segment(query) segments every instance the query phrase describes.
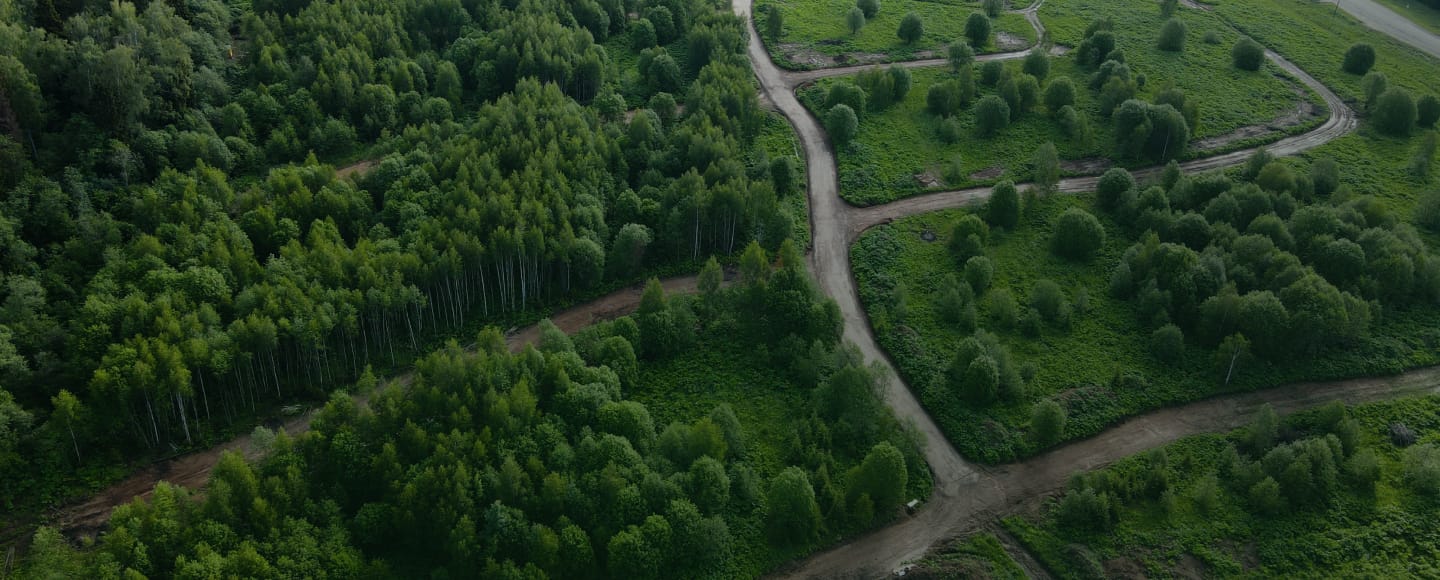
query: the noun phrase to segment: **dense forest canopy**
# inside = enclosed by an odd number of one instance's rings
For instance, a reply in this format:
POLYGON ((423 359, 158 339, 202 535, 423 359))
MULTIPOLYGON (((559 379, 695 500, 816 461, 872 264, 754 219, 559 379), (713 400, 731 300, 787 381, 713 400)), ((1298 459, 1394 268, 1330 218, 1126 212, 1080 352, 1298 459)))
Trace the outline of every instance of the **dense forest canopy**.
POLYGON ((780 209, 769 161, 752 153, 762 119, 743 49, 743 24, 718 4, 674 0, 653 3, 404 1, 223 3, 218 1, 82 2, 0 2, 0 338, 0 503, 54 502, 68 473, 199 443, 223 427, 284 401, 317 398, 372 366, 398 365, 444 336, 639 279, 642 274, 736 252, 753 240, 774 251, 792 230, 792 218, 780 209), (669 18, 663 38, 635 42, 654 56, 675 47, 687 67, 668 92, 620 90, 620 79, 646 71, 622 70, 601 41, 628 32, 636 12, 669 18), (329 163, 373 159, 370 171, 342 179, 329 163))

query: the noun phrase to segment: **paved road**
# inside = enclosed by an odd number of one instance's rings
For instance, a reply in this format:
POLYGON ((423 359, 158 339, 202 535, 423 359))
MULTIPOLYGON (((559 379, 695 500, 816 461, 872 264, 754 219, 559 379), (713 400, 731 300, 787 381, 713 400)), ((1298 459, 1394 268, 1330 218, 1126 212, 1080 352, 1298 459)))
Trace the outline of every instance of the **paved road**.
POLYGON ((1423 28, 1385 6, 1373 0, 1337 0, 1341 8, 1369 27, 1394 38, 1434 57, 1440 58, 1440 37, 1423 28))

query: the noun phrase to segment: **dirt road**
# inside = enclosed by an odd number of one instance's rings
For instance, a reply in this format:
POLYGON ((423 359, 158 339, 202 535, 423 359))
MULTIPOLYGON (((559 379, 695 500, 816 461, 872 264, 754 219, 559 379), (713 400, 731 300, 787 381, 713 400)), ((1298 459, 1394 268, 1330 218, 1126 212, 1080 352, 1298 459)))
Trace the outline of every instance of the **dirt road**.
MULTIPOLYGON (((49 525, 57 527, 68 537, 94 536, 107 522, 112 509, 136 498, 150 498, 156 484, 162 481, 197 490, 207 482, 210 473, 224 452, 239 451, 254 460, 258 455, 252 447, 252 435, 246 434, 208 449, 153 463, 80 503, 72 504, 49 515, 49 525)), ((565 333, 573 333, 599 320, 607 320, 629 314, 637 310, 644 285, 634 285, 555 314, 550 319, 565 333)), ((539 340, 539 325, 532 325, 506 336, 510 350, 517 352, 539 340)), ((267 426, 296 436, 308 430, 311 422, 311 413, 304 414, 267 426)), ((697 286, 697 277, 692 275, 665 279, 661 281, 667 293, 693 293, 697 286)), ((413 376, 413 371, 408 371, 392 378, 390 382, 408 386, 413 376)), ((357 402, 364 404, 369 395, 357 395, 357 402)))
POLYGON ((1336 0, 1341 8, 1372 29, 1390 36, 1436 58, 1440 58, 1440 37, 1423 28, 1401 15, 1373 0, 1336 0))
MULTIPOLYGON (((986 469, 961 458, 895 372, 885 353, 877 346, 858 296, 849 263, 849 246, 864 229, 896 218, 982 201, 990 189, 970 189, 917 196, 881 206, 860 209, 847 205, 838 195, 835 157, 819 121, 798 102, 793 89, 804 83, 831 76, 850 74, 867 67, 847 67, 798 72, 780 71, 769 58, 750 17, 751 0, 731 0, 733 9, 750 23, 749 54, 764 97, 789 119, 799 136, 807 159, 814 248, 810 264, 821 288, 838 303, 845 322, 844 338, 856 344, 869 360, 880 362, 889 372, 885 398, 900 419, 914 423, 926 440, 925 455, 934 475, 934 489, 928 506, 912 517, 795 564, 778 574, 796 578, 861 578, 886 576, 921 556, 935 543, 993 520, 1025 499, 1060 488, 1072 472, 1102 466, 1125 456, 1193 434, 1233 428, 1244 423, 1258 405, 1269 402, 1282 412, 1313 406, 1336 398, 1359 402, 1435 390, 1440 383, 1440 368, 1423 369, 1396 377, 1285 386, 1276 389, 1207 400, 1134 417, 1090 439, 1070 444, 1024 462, 986 469)), ((1267 57, 1322 96, 1332 115, 1321 127, 1267 146, 1276 155, 1292 155, 1326 143, 1356 128, 1355 113, 1332 91, 1279 55, 1267 50, 1267 57)), ((1186 162, 1182 167, 1191 172, 1242 164, 1254 151, 1246 150, 1186 162)), ((1069 194, 1092 190, 1099 178, 1084 177, 1062 180, 1058 190, 1069 194)), ((1044 29, 1035 14, 1039 2, 1025 11, 1041 37, 1044 29)), ((986 55, 983 60, 1021 58, 1026 51, 986 55)), ((907 67, 944 66, 944 59, 905 63, 907 67)), ((1160 167, 1134 172, 1142 178, 1156 174, 1160 167)))

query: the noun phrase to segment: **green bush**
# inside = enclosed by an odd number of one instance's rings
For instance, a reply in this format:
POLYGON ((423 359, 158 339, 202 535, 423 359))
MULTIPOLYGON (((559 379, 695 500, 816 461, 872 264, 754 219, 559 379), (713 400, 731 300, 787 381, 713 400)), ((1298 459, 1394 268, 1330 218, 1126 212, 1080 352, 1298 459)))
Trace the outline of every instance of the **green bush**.
POLYGON ((1071 306, 1062 289, 1056 282, 1048 279, 1042 279, 1035 284, 1030 293, 1030 305, 1045 321, 1062 325, 1068 322, 1071 312, 1071 306))
POLYGON ((1061 76, 1051 81, 1046 87, 1044 97, 1044 103, 1049 111, 1056 114, 1062 107, 1073 105, 1076 99, 1076 94, 1073 82, 1068 76, 1061 76))
POLYGON ((1396 136, 1408 135, 1413 127, 1417 117, 1417 108, 1409 93, 1399 88, 1393 88, 1384 92, 1377 101, 1374 108, 1374 120, 1377 127, 1384 133, 1396 136))
POLYGON ((865 25, 867 20, 862 9, 859 6, 851 8, 847 15, 847 27, 851 34, 857 34, 865 25))
POLYGON ((977 104, 975 110, 977 131, 984 138, 995 134, 1009 126, 1011 112, 1010 107, 1001 97, 992 94, 984 97, 977 104))
POLYGON ((849 106, 842 103, 832 108, 826 115, 825 122, 826 128, 837 148, 849 143, 854 137, 858 129, 858 120, 854 110, 849 106))
POLYGON ((963 136, 963 127, 957 117, 950 116, 941 121, 937 129, 937 133, 940 140, 946 144, 953 144, 959 142, 963 136))
POLYGON ((1379 99, 1389 88, 1388 78, 1383 72, 1377 71, 1373 71, 1362 77, 1361 86, 1365 96, 1365 106, 1367 110, 1373 110, 1379 99))
POLYGON ((1342 69, 1347 72, 1356 75, 1363 75, 1369 72, 1375 63, 1376 59, 1376 53, 1374 49, 1371 45, 1364 43, 1358 43, 1353 45, 1346 51, 1342 65, 1342 69))
POLYGON ((1063 408, 1056 401, 1049 399, 1045 399, 1034 406, 1032 410, 1031 423, 1032 434, 1037 445, 1041 447, 1049 447, 1061 440, 1064 430, 1067 417, 1063 408))
POLYGON ((1178 52, 1183 51, 1186 37, 1188 30, 1185 24, 1179 19, 1172 18, 1162 26, 1157 46, 1161 51, 1178 52))
POLYGON ((1231 53, 1233 66, 1242 70, 1258 71, 1263 63, 1264 59, 1264 48, 1259 43, 1248 37, 1242 37, 1234 46, 1231 53))
POLYGON ((973 47, 982 48, 988 45, 992 30, 992 25, 990 19, 980 12, 975 12, 968 17, 965 27, 965 36, 973 47))
POLYGON ((897 35, 905 44, 913 44, 921 39, 924 33, 924 27, 923 22, 918 14, 911 12, 904 16, 897 30, 897 35))
POLYGON ((998 18, 1004 10, 1005 0, 983 0, 982 7, 987 16, 991 18, 998 18))
POLYGON ((1249 498, 1252 508, 1258 513, 1270 516, 1277 515, 1282 512, 1285 506, 1285 499, 1281 494, 1280 485, 1273 477, 1268 476, 1251 487, 1249 491, 1249 498))
POLYGON ((987 202, 985 210, 986 219, 992 226, 1012 231, 1018 223, 1021 209, 1020 197, 1017 189, 1013 181, 1006 180, 999 183, 993 188, 991 196, 987 202))
POLYGON ((992 282, 994 270, 993 264, 987 256, 974 256, 966 261, 964 269, 965 279, 974 292, 983 294, 990 286, 992 282))
POLYGON ((1050 56, 1042 46, 1037 46, 1028 53, 1023 62, 1022 71, 1027 74, 1034 76, 1038 80, 1042 80, 1047 77, 1051 67, 1050 56))
POLYGON ((1179 327, 1173 324, 1168 324, 1156 330, 1152 334, 1150 346, 1153 354, 1162 361, 1169 363, 1177 363, 1183 361, 1185 350, 1183 332, 1179 327))
POLYGON ((947 58, 953 72, 958 73, 961 69, 971 66, 975 59, 974 49, 964 40, 956 40, 947 46, 946 52, 947 58))
POLYGON ((1416 493, 1429 496, 1440 496, 1440 448, 1432 444, 1413 446, 1406 450, 1404 456, 1404 478, 1406 482, 1416 493))
POLYGON ((1113 211, 1119 208, 1125 193, 1134 189, 1136 184, 1132 174, 1126 169, 1117 167, 1107 170, 1098 181, 1096 191, 1096 201, 1099 208, 1104 211, 1113 211))
POLYGON ((861 9, 866 19, 873 18, 878 12, 880 8, 879 0, 857 0, 856 6, 861 9))
POLYGON ((1094 215, 1080 208, 1070 208, 1057 220, 1052 238, 1052 251, 1063 257, 1074 260, 1087 260, 1104 245, 1106 235, 1104 229, 1094 215))
POLYGON ((1440 121, 1440 99, 1433 95, 1424 95, 1417 101, 1417 117, 1416 124, 1422 128, 1435 128, 1437 121, 1440 121))

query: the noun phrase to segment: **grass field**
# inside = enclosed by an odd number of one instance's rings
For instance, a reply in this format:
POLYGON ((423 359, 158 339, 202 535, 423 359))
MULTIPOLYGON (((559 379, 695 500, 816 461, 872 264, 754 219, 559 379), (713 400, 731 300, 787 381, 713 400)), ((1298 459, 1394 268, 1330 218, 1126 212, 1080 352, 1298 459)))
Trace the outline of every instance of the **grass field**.
MULTIPOLYGON (((991 184, 999 179, 1029 180, 1032 153, 1045 142, 1055 142, 1062 160, 1073 160, 1111 156, 1114 138, 1109 120, 1100 116, 1096 93, 1087 89, 1090 71, 1077 66, 1070 57, 1054 57, 1048 79, 1069 76, 1077 87, 1077 109, 1088 115, 1093 137, 1088 147, 1066 136, 1056 120, 1041 106, 1025 114, 992 138, 976 136, 973 106, 957 115, 964 136, 953 145, 942 142, 936 130, 939 118, 926 110, 926 95, 930 85, 953 78, 948 69, 936 68, 914 70, 912 87, 905 100, 882 111, 863 114, 856 139, 838 152, 841 196, 854 204, 873 205, 920 193, 928 188, 916 176, 927 172, 942 182, 941 189, 991 184), (943 179, 945 166, 958 155, 963 169, 959 180, 943 179)), ((1136 97, 1147 100, 1172 79, 1200 104, 1200 122, 1191 132, 1194 140, 1223 135, 1249 125, 1269 122, 1293 110, 1297 102, 1294 83, 1283 76, 1272 64, 1253 74, 1230 68, 1228 57, 1211 54, 1199 63, 1170 62, 1168 67, 1137 68, 1135 72, 1147 74, 1147 84, 1136 97), (1219 78, 1225 82, 1207 82, 1219 78)), ((825 79, 800 92, 802 102, 818 113, 822 112, 824 96, 831 85, 848 79, 825 79)), ((1148 47, 1126 49, 1138 62, 1141 53, 1160 52, 1148 47)), ((1011 61, 1005 65, 1018 73, 1022 64, 1011 61)), ((981 87, 979 95, 994 94, 994 88, 981 87)), ((1265 138, 1272 141, 1284 135, 1272 132, 1265 138)), ((1149 161, 1131 161, 1127 165, 1146 165, 1149 161)), ((1319 98, 1306 91, 1306 99, 1319 98)))
POLYGON ((1412 48, 1364 26, 1342 11, 1336 12, 1330 4, 1298 0, 1227 0, 1216 6, 1214 12, 1271 49, 1285 56, 1348 101, 1362 101, 1361 77, 1344 72, 1340 67, 1345 52, 1353 43, 1364 42, 1371 44, 1377 52, 1376 70, 1386 73, 1391 86, 1405 87, 1414 96, 1440 93, 1440 62, 1412 48))
POLYGON ((986 531, 953 541, 943 548, 931 551, 917 564, 917 568, 925 573, 925 578, 979 578, 1023 580, 1029 577, 1025 572, 1006 552, 995 536, 986 531))
MULTIPOLYGON (((1097 214, 1108 233, 1106 246, 1089 263, 1075 263, 1055 257, 1049 250, 1051 224, 1067 207, 1091 207, 1090 195, 1043 197, 1013 233, 993 234, 986 252, 995 265, 994 284, 977 302, 979 326, 997 335, 1019 365, 1033 367, 1026 400, 976 410, 944 386, 944 372, 966 332, 941 321, 934 308, 943 277, 958 270, 947 249, 950 229, 968 208, 913 216, 865 232, 852 249, 852 263, 862 299, 879 339, 926 408, 964 456, 986 462, 1003 462, 1032 454, 1039 450, 1026 435, 1032 404, 1050 396, 1065 401, 1070 413, 1063 439, 1087 438, 1126 416, 1223 392, 1212 351, 1189 343, 1183 364, 1163 363, 1150 353, 1149 329, 1138 322, 1134 303, 1111 297, 1107 290, 1110 271, 1134 240, 1105 216, 1097 214), (991 325, 989 298, 1003 288, 1023 306, 1036 282, 1042 279, 1054 280, 1074 303, 1083 290, 1088 305, 1067 331, 1047 326, 1038 339, 991 325), (901 326, 891 315, 891 288, 902 280, 908 291, 908 312, 901 326), (1141 385, 1111 385, 1111 379, 1121 372, 1136 372, 1145 379, 1141 385), (921 237, 927 231, 935 234, 933 243, 921 237)), ((1250 390, 1299 381, 1395 373, 1407 368, 1440 363, 1440 308, 1432 307, 1393 312, 1372 324, 1370 336, 1352 349, 1330 352, 1316 359, 1273 363, 1257 362, 1235 377, 1228 391, 1250 390)))
MULTIPOLYGON (((1005 520, 1005 526, 1059 578, 1086 578, 1087 566, 1111 576, 1190 577, 1317 577, 1370 578, 1434 577, 1440 552, 1440 518, 1435 518, 1435 500, 1415 493, 1405 481, 1403 451, 1389 441, 1388 425, 1400 421, 1419 435, 1421 444, 1435 442, 1440 434, 1440 398, 1429 397, 1366 405, 1350 409, 1360 428, 1358 448, 1372 450, 1378 459, 1380 477, 1373 492, 1351 484, 1348 470, 1340 469, 1338 488, 1328 505, 1291 501, 1290 507, 1278 515, 1258 516, 1246 497, 1220 478, 1217 508, 1202 512, 1193 498, 1198 483, 1218 469, 1230 444, 1244 449, 1245 431, 1186 438, 1162 449, 1167 460, 1162 471, 1174 500, 1169 509, 1158 499, 1136 497, 1114 507, 1118 517, 1112 531, 1085 531, 1062 525, 1052 512, 1037 519, 1014 517, 1005 520)), ((1154 470, 1152 453, 1128 458, 1102 471, 1115 479, 1141 479, 1154 470)), ((1282 432, 1295 436, 1323 435, 1315 411, 1286 418, 1282 432)))
MULTIPOLYGON (((794 69, 821 68, 834 65, 834 57, 842 57, 847 61, 858 59, 869 61, 899 61, 933 57, 932 51, 938 50, 963 36, 966 21, 970 14, 980 10, 980 3, 961 0, 884 0, 878 13, 856 34, 852 35, 847 28, 846 15, 855 4, 854 0, 760 0, 755 3, 754 11, 757 26, 773 59, 783 67, 794 69), (924 36, 913 44, 904 44, 896 34, 901 19, 911 11, 920 16, 924 24, 924 36), (778 43, 764 34, 771 5, 780 7, 785 30, 778 43)), ((977 52, 987 53, 1021 49, 1036 42, 1037 34, 1021 14, 1007 12, 992 21, 993 34, 986 47, 977 47, 977 52), (1007 42, 997 41, 998 35, 1007 42)), ((1018 9, 1019 0, 1013 0, 1009 8, 1018 9)))

